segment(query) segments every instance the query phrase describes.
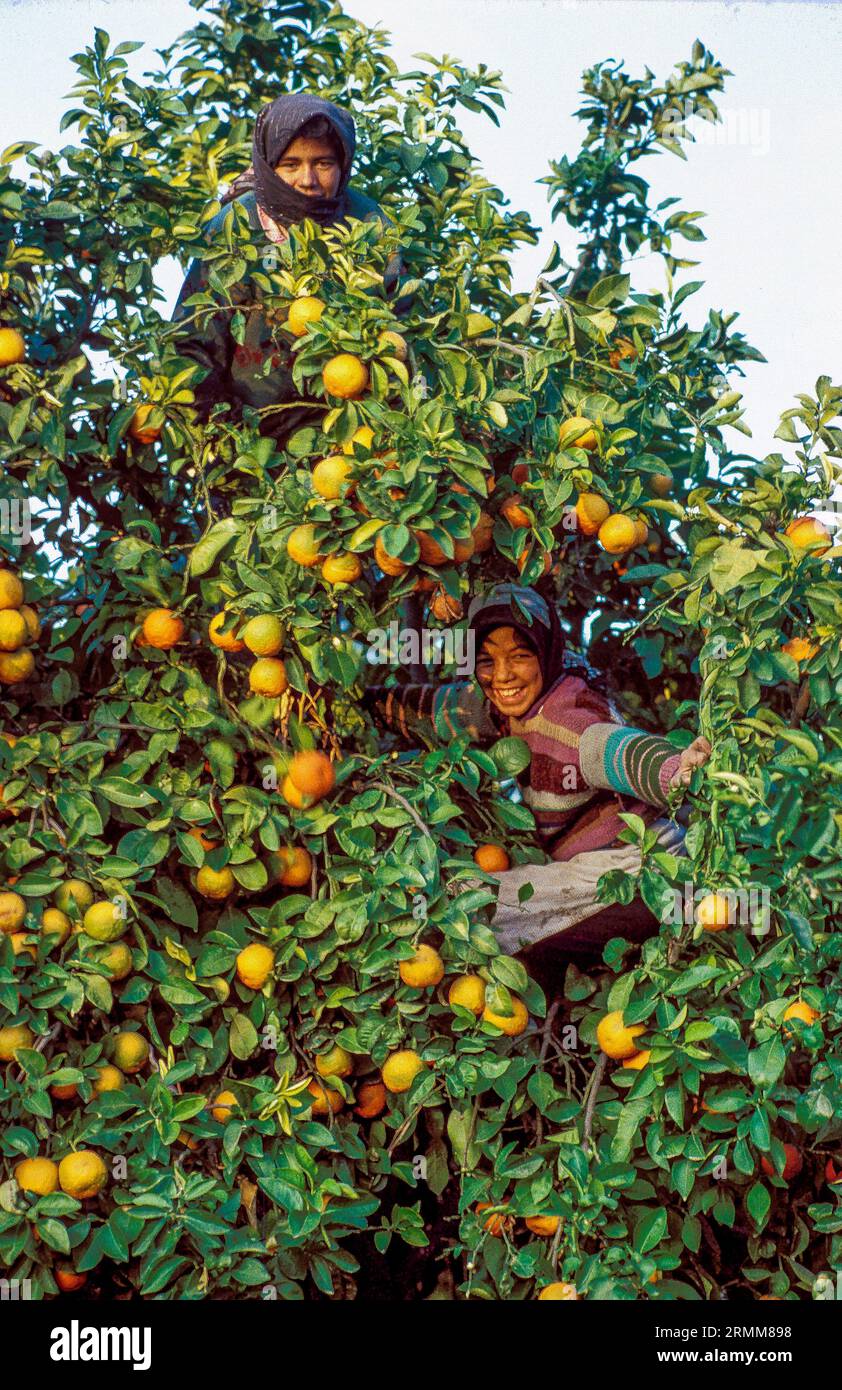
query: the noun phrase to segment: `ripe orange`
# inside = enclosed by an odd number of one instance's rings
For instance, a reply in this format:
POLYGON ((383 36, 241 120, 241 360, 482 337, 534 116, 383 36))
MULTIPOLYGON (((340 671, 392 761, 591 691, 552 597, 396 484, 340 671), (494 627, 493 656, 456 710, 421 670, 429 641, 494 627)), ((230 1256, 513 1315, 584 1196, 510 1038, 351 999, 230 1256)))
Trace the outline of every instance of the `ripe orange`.
POLYGON ((797 663, 810 659, 817 654, 820 649, 818 645, 811 642, 805 638, 796 636, 783 643, 780 649, 797 663))
POLYGON ((616 340, 616 345, 609 355, 609 364, 613 369, 617 370, 623 360, 635 361, 637 357, 637 351, 633 344, 629 339, 621 337, 616 340))
POLYGON ((831 533, 818 518, 809 515, 793 519, 786 527, 784 533, 790 540, 794 546, 800 549, 805 549, 809 548, 812 554, 821 555, 829 548, 832 541, 831 533), (827 544, 818 545, 826 540, 827 544))
POLYGON ((471 1011, 478 1017, 482 1014, 485 1006, 486 986, 485 982, 479 975, 469 973, 456 978, 451 985, 448 994, 448 1001, 451 1007, 460 1006, 471 1011))
POLYGON ((599 494, 591 492, 586 492, 579 495, 575 507, 575 513, 580 531, 584 534, 589 536, 597 534, 602 524, 609 517, 610 509, 608 502, 599 494))
POLYGON ((510 867, 510 859, 507 853, 501 846, 491 843, 486 843, 478 846, 474 852, 473 857, 478 866, 486 872, 493 873, 507 871, 510 867))
MULTIPOLYGON (((501 1236, 503 1232, 512 1229, 514 1219, 503 1212, 495 1212, 483 1221, 483 1228, 494 1236, 501 1236)), ((476 1204, 475 1211, 478 1216, 485 1211, 498 1204, 486 1202, 476 1204)))
POLYGON ((343 453, 349 455, 354 455, 354 443, 362 444, 363 448, 370 451, 374 436, 374 431, 369 425, 364 425, 357 428, 352 435, 351 440, 342 446, 343 453))
POLYGON ((625 553, 638 543, 639 529, 634 519, 627 515, 620 513, 613 513, 599 526, 598 537, 599 543, 608 553, 617 555, 625 553))
POLYGON ((561 1221, 561 1217, 548 1215, 536 1215, 525 1218, 525 1225, 533 1233, 546 1238, 554 1235, 561 1221))
POLYGON ((0 368, 15 364, 24 360, 25 354, 25 340, 18 329, 9 327, 0 327, 0 368))
POLYGON ((292 301, 288 311, 287 326, 294 336, 300 337, 306 334, 308 324, 318 322, 325 311, 326 305, 322 300, 314 296, 307 295, 299 297, 292 301))
POLYGON ((35 666, 35 661, 32 652, 26 648, 21 648, 15 651, 0 654, 0 683, 8 685, 16 685, 25 682, 33 673, 35 666))
MULTIPOLYGON (((803 1165, 803 1158, 799 1149, 791 1143, 784 1142, 785 1162, 781 1176, 785 1181, 789 1181, 797 1176, 801 1172, 803 1165)), ((770 1176, 776 1175, 776 1170, 771 1160, 763 1155, 761 1159, 761 1166, 764 1172, 770 1176)))
POLYGON ((325 559, 321 571, 322 577, 326 584, 352 583, 359 579, 362 573, 362 564, 359 556, 352 553, 344 553, 330 556, 325 559))
POLYGON ((451 623, 459 620, 463 614, 463 606, 460 600, 449 594, 441 585, 430 599, 429 607, 431 615, 439 622, 451 623))
POLYGON ((289 778, 296 790, 306 797, 311 797, 315 800, 321 800, 334 789, 336 779, 334 766, 326 754, 318 750, 306 750, 295 753, 287 770, 289 778))
POLYGON ((269 697, 276 697, 282 695, 286 690, 289 684, 284 663, 281 659, 271 657, 260 657, 252 666, 249 673, 249 686, 252 692, 269 697))
POLYGON ((310 809, 315 803, 315 799, 300 792, 287 774, 283 780, 281 787, 281 793, 288 805, 300 810, 310 809))
POLYGON ((574 1284, 563 1282, 554 1282, 542 1287, 538 1295, 538 1301, 571 1301, 580 1299, 574 1284))
POLYGON ((720 931, 733 923, 732 905, 727 895, 717 893, 713 893, 705 896, 699 903, 696 910, 696 920, 706 931, 720 931))
POLYGON ((309 884, 311 878, 313 862, 311 855, 305 848, 298 846, 282 846, 275 854, 274 859, 280 871, 278 881, 281 885, 291 887, 301 887, 309 884))
POLYGON ((482 1018, 484 1022, 493 1024, 505 1035, 511 1037, 519 1036, 526 1031, 529 1020, 529 1016, 526 1006, 518 996, 511 994, 513 1011, 512 1015, 506 1015, 495 1013, 487 1003, 483 1009, 482 1018))
POLYGON ((23 953, 31 955, 32 959, 37 959, 37 949, 35 945, 27 941, 27 933, 23 931, 14 933, 9 936, 15 958, 23 953))
POLYGON ((649 482, 652 492, 660 498, 666 498, 671 493, 673 484, 673 478, 670 473, 662 472, 657 472, 649 476, 649 482))
POLYGON ((168 650, 175 646, 184 636, 185 626, 183 620, 169 608, 157 608, 148 613, 142 622, 142 635, 146 645, 161 650, 168 650))
POLYGON ((246 647, 256 656, 265 657, 275 656, 283 647, 286 635, 285 626, 275 614, 263 614, 249 619, 242 631, 242 640, 246 647))
MULTIPOLYGON (((531 558, 530 550, 526 550, 518 557, 517 564, 518 572, 522 575, 531 558)), ((548 551, 542 551, 542 574, 545 575, 549 572, 552 566, 552 557, 548 551)))
POLYGON ((197 871, 195 883, 196 889, 203 897, 216 901, 224 900, 234 891, 236 884, 232 871, 227 866, 218 871, 214 870, 208 866, 203 866, 197 871))
POLYGON ((108 1176, 106 1167, 102 1159, 93 1150, 82 1150, 66 1155, 59 1164, 58 1177, 60 1187, 65 1193, 80 1200, 95 1197, 105 1185, 108 1176))
POLYGON ((54 1100, 63 1101, 75 1098, 78 1094, 78 1089, 75 1083, 70 1083, 63 1085, 58 1085, 54 1084, 49 1087, 50 1094, 54 1100))
POLYGON ((26 621, 19 610, 12 608, 0 610, 0 652, 13 652, 23 645, 27 639, 28 633, 26 621))
POLYGON ((239 952, 236 959, 236 972, 241 983, 253 990, 261 989, 272 972, 275 962, 275 951, 261 943, 252 943, 239 952))
POLYGON ((143 403, 136 408, 130 423, 128 432, 131 438, 139 444, 146 445, 153 443, 159 438, 162 431, 162 426, 147 426, 146 422, 153 410, 161 408, 149 403, 143 403))
POLYGON ((128 930, 128 920, 122 913, 117 903, 107 900, 101 900, 92 904, 85 912, 81 929, 85 934, 96 941, 109 942, 118 940, 128 930))
POLYGON ((342 353, 329 360, 324 367, 322 373, 323 384, 327 393, 344 399, 357 399, 363 395, 369 383, 369 372, 367 367, 357 356, 347 353, 342 353))
POLYGON ((529 527, 533 524, 529 515, 522 505, 520 496, 516 494, 504 501, 500 508, 501 514, 513 529, 520 529, 529 527))
POLYGON ((621 1061, 623 1069, 641 1070, 648 1064, 651 1054, 651 1049, 644 1049, 621 1061))
POLYGON ((220 842, 207 837, 199 827, 191 827, 186 833, 192 838, 197 841, 205 852, 210 852, 219 847, 220 842))
POLYGON ((432 567, 440 567, 465 563, 474 554, 474 542, 473 537, 463 540, 453 539, 454 555, 453 559, 446 555, 443 549, 427 531, 415 530, 413 533, 419 545, 421 562, 432 567))
POLYGON ((62 882, 54 893, 54 900, 57 907, 65 913, 69 913, 75 909, 82 914, 94 902, 94 893, 90 886, 84 881, 70 878, 62 882))
POLYGON ((12 571, 0 568, 0 610, 13 609, 19 609, 23 603, 24 591, 21 581, 12 571))
MULTIPOLYGON (((787 1008, 783 1015, 784 1022, 797 1018, 808 1026, 820 1018, 821 1014, 804 1001, 799 999, 792 1002, 787 1008)), ((784 1028, 784 1033, 788 1036, 792 1035, 794 1030, 784 1028)))
POLYGON ((212 1118, 223 1125, 233 1117, 233 1111, 240 1107, 236 1096, 231 1090, 222 1090, 217 1095, 210 1106, 212 1118))
POLYGON ((149 1056, 149 1045, 146 1039, 136 1031, 123 1031, 115 1035, 113 1042, 113 1061, 120 1071, 130 1075, 140 1071, 147 1063, 149 1056))
POLYGON ((357 1095, 357 1102, 354 1112, 362 1118, 368 1119, 377 1117, 385 1109, 388 1093, 384 1084, 380 1082, 373 1081, 362 1084, 357 1095))
POLYGON ((381 1071, 382 1082, 387 1090, 392 1093, 402 1093, 408 1091, 416 1077, 426 1065, 418 1053, 411 1049, 402 1049, 391 1054, 386 1060, 381 1071))
MULTIPOLYGON (((341 455, 332 455, 316 464, 311 475, 311 481, 314 492, 326 500, 334 500, 340 497, 353 466, 341 455)), ((347 490, 352 491, 353 482, 347 490)))
POLYGON ((636 531, 635 546, 643 545, 648 539, 648 526, 645 520, 639 516, 634 521, 636 531))
POLYGON ((408 355, 408 345, 405 338, 398 332, 391 330, 384 330, 378 338, 378 347, 381 353, 398 358, 402 362, 406 362, 408 355))
POLYGON ((592 422, 586 417, 575 415, 562 422, 559 428, 558 444, 561 449, 576 447, 591 453, 598 448, 598 438, 592 422))
POLYGON ((19 930, 23 925, 26 915, 26 902, 18 893, 11 891, 0 892, 0 932, 10 934, 19 930))
POLYGON ((286 547, 289 558, 303 567, 313 567, 322 559, 315 536, 315 527, 311 524, 305 524, 294 528, 287 540, 286 547))
POLYGON ((317 1055, 315 1059, 315 1067, 319 1076, 323 1078, 330 1076, 344 1078, 353 1072, 354 1063, 352 1055, 339 1044, 335 1044, 325 1052, 317 1055))
POLYGON ((223 610, 214 616, 209 623, 208 634, 211 643, 222 650, 233 653, 241 652, 245 648, 245 644, 236 634, 238 627, 237 621, 223 634, 221 629, 228 619, 230 615, 223 610))
POLYGON ((122 1089, 125 1083, 125 1078, 116 1066, 102 1062, 97 1068, 96 1076, 93 1082, 93 1089, 95 1096, 108 1092, 122 1089))
POLYGON ((399 559, 390 555, 386 550, 381 538, 378 534, 375 539, 374 550, 374 561, 386 576, 396 577, 406 572, 409 567, 406 563, 399 559))
POLYGON ((327 1115, 331 1113, 335 1114, 343 1109, 345 1102, 343 1096, 337 1091, 324 1086, 313 1077, 307 1088, 308 1093, 314 1098, 311 1110, 311 1115, 327 1115))
POLYGON ((78 1272, 68 1266, 58 1266, 54 1271, 54 1277, 57 1285, 61 1292, 65 1293, 76 1292, 87 1284, 87 1274, 78 1272))
POLYGON ((122 941, 116 941, 96 951, 95 960, 97 965, 105 970, 108 977, 115 982, 120 982, 130 974, 133 968, 133 960, 130 948, 122 941))
POLYGON ((622 1010, 615 1010, 607 1014, 601 1019, 597 1029, 597 1040, 600 1047, 607 1056, 615 1060, 630 1058, 639 1051, 633 1039, 645 1031, 642 1023, 629 1026, 624 1025, 622 1010))
POLYGON ((488 552, 493 544, 493 538, 494 518, 489 512, 481 511, 478 521, 472 532, 471 538, 473 541, 475 554, 483 554, 488 552))
POLYGON ((34 1035, 28 1025, 22 1024, 20 1025, 12 1025, 0 1028, 0 1061, 5 1062, 14 1060, 18 1048, 32 1048, 34 1041, 34 1035))
POLYGON ((35 1157, 18 1162, 14 1170, 16 1182, 21 1191, 29 1192, 38 1196, 49 1195, 57 1190, 59 1183, 59 1169, 56 1163, 46 1157, 35 1157))
POLYGON ((417 946, 412 957, 399 962, 399 974, 404 983, 415 988, 425 988, 437 986, 444 976, 444 964, 437 950, 430 946, 422 943, 417 946))

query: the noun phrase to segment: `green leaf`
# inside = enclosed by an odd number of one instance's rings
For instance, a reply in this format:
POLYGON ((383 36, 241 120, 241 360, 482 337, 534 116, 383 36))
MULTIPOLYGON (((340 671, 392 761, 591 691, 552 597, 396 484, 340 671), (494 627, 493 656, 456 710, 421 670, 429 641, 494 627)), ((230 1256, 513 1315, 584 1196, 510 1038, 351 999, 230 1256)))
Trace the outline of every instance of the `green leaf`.
POLYGON ((206 534, 192 549, 189 564, 189 573, 195 577, 207 573, 213 566, 217 558, 234 537, 242 531, 242 523, 233 517, 227 517, 215 523, 206 534))
POLYGON ((254 1052, 258 1045, 258 1035, 254 1026, 244 1014, 237 1013, 232 1020, 229 1029, 229 1045, 231 1053, 241 1061, 247 1060, 254 1052))

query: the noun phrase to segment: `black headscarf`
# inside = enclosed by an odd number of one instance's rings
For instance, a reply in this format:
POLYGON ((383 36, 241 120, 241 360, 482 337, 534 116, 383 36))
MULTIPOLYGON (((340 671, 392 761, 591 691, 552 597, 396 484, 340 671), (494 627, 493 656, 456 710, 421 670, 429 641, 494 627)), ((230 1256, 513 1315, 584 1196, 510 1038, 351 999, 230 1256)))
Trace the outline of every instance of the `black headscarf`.
POLYGON ((557 610, 533 588, 510 583, 502 583, 472 601, 468 612, 467 627, 474 634, 475 650, 479 652, 483 641, 491 631, 502 626, 511 626, 526 640, 536 653, 542 673, 542 694, 546 693, 565 671, 565 643, 557 610))
POLYGON ((328 225, 341 219, 347 211, 347 187, 356 146, 355 124, 351 116, 331 102, 309 93, 284 94, 259 111, 254 130, 252 159, 255 191, 258 204, 272 219, 287 227, 309 217, 321 225, 328 225), (284 152, 306 122, 317 116, 326 117, 336 137, 341 153, 341 174, 337 193, 333 198, 315 197, 300 193, 273 172, 284 152))

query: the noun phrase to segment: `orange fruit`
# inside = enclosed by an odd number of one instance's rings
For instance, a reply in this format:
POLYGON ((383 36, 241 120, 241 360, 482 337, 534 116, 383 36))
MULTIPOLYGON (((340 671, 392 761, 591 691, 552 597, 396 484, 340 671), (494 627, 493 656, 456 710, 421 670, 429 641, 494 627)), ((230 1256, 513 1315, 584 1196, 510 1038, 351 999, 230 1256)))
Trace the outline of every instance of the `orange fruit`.
POLYGON ((269 697, 276 697, 282 695, 286 690, 289 684, 283 660, 272 657, 260 657, 252 666, 249 673, 249 687, 253 693, 269 697))
POLYGON ((0 1028, 0 1061, 5 1062, 14 1060, 18 1048, 32 1048, 34 1041, 34 1034, 26 1024, 13 1025, 0 1028))
POLYGON ((343 399, 357 399, 363 395, 369 383, 369 370, 357 356, 347 353, 342 353, 330 359, 323 368, 322 375, 323 384, 327 393, 343 399))
POLYGON ((53 1273, 57 1285, 61 1292, 65 1293, 76 1292, 87 1284, 87 1274, 78 1272, 68 1266, 58 1266, 53 1273))
POLYGON ((236 972, 239 979, 245 986, 253 990, 261 989, 273 970, 275 961, 275 951, 261 943, 252 943, 239 952, 236 959, 236 972))
POLYGON ((575 415, 562 422, 559 428, 558 443, 560 448, 565 449, 574 447, 582 449, 588 452, 594 452, 598 447, 598 438, 592 422, 586 417, 575 415))
POLYGON ((433 987, 440 983, 444 975, 444 964, 437 950, 430 946, 422 943, 416 947, 414 954, 411 958, 399 961, 399 972, 401 980, 406 984, 415 988, 424 988, 433 987))
POLYGON ((21 648, 13 652, 0 653, 0 683, 8 685, 16 685, 25 682, 33 673, 35 666, 35 661, 32 652, 26 648, 21 648))
POLYGON ((478 521, 472 532, 471 537, 473 541, 475 554, 483 554, 488 552, 493 544, 493 538, 494 518, 489 512, 481 511, 478 521))
MULTIPOLYGON (((803 1165, 803 1158, 799 1149, 791 1143, 784 1142, 785 1162, 782 1174, 778 1175, 782 1177, 785 1181, 789 1181, 795 1177, 801 1172, 803 1165)), ((761 1159, 761 1166, 764 1172, 770 1176, 776 1175, 776 1170, 771 1160, 763 1155, 761 1159)))
POLYGON ((62 1191, 79 1200, 83 1200, 94 1197, 99 1193, 107 1181, 107 1169, 102 1159, 93 1150, 82 1150, 66 1155, 58 1165, 58 1180, 62 1191))
POLYGON ((634 361, 637 357, 637 351, 632 342, 626 338, 617 338, 615 348, 609 353, 609 365, 616 370, 620 365, 623 360, 627 360, 634 361))
POLYGON ((502 1031, 504 1035, 511 1037, 519 1036, 526 1031, 529 1020, 529 1015, 525 1005, 519 997, 511 994, 513 1013, 509 1015, 497 1014, 487 1003, 483 1009, 482 1018, 484 1022, 492 1024, 502 1031))
POLYGON ((307 1088, 308 1093, 314 1098, 311 1110, 311 1115, 327 1115, 331 1113, 335 1114, 342 1110, 345 1104, 343 1096, 337 1091, 324 1086, 313 1077, 307 1088))
POLYGON ((34 960, 37 956, 37 947, 33 944, 26 941, 27 932, 19 932, 10 934, 9 939, 12 945, 13 953, 15 957, 24 953, 29 954, 34 960))
POLYGON ((300 810, 310 809, 315 803, 315 799, 300 792, 287 774, 283 780, 281 787, 281 793, 288 805, 300 810))
POLYGON ((352 435, 351 440, 342 446, 343 453, 347 455, 354 455, 354 443, 360 443, 365 449, 370 451, 374 436, 374 431, 369 425, 364 425, 357 428, 352 435))
MULTIPOLYGON (((789 1005, 783 1015, 783 1022, 793 1019, 797 1019, 808 1025, 810 1025, 820 1018, 820 1014, 804 1001, 799 999, 789 1005)), ((784 1028, 784 1033, 788 1036, 792 1034, 793 1030, 784 1028)))
POLYGON ((832 537, 829 531, 819 519, 810 515, 793 519, 786 527, 784 533, 790 540, 795 547, 802 549, 809 548, 814 555, 823 555, 832 542, 832 537), (819 546, 818 542, 828 542, 819 546))
POLYGON ((17 931, 22 927, 25 920, 27 910, 25 901, 18 893, 11 891, 0 892, 0 932, 10 934, 17 931))
POLYGON ((203 897, 216 901, 224 900, 234 891, 236 884, 232 871, 227 866, 218 871, 214 870, 208 866, 203 866, 197 871, 195 883, 196 889, 203 897))
POLYGON ((116 982, 120 982, 130 974, 133 968, 133 960, 130 948, 122 941, 116 941, 96 951, 95 960, 97 965, 102 968, 110 979, 116 982))
POLYGON ((457 621, 463 616, 463 606, 461 601, 448 593, 441 585, 431 597, 429 605, 430 614, 438 621, 448 623, 457 621))
POLYGON ((575 513, 580 531, 584 534, 589 536, 597 534, 602 524, 610 514, 610 507, 607 501, 597 493, 586 492, 579 495, 575 507, 575 513))
POLYGON ((278 881, 281 885, 291 887, 301 887, 310 883, 313 861, 309 852, 301 846, 283 846, 274 854, 274 859, 280 871, 278 881))
POLYGON ((810 659, 817 654, 820 649, 819 646, 802 637, 795 636, 783 643, 780 649, 788 655, 797 663, 810 659))
POLYGON ((210 852, 219 847, 221 841, 213 840, 204 835, 203 831, 198 827, 191 827, 186 833, 192 838, 197 841, 205 852, 210 852))
POLYGON ((391 1054, 386 1060, 381 1071, 382 1082, 388 1092, 401 1093, 408 1091, 416 1077, 426 1065, 417 1052, 411 1049, 401 1049, 391 1054))
POLYGON ((408 355, 408 345, 405 338, 398 332, 391 330, 385 330, 378 337, 378 347, 381 353, 398 358, 402 362, 406 362, 408 355))
MULTIPOLYGON (((339 498, 352 470, 352 465, 341 455, 332 455, 316 464, 311 474, 311 482, 314 492, 326 500, 334 500, 339 498)), ((349 492, 353 487, 353 482, 348 487, 349 492)))
POLYGON ((125 1079, 122 1072, 114 1065, 103 1063, 97 1066, 96 1076, 93 1082, 93 1089, 95 1096, 108 1092, 122 1089, 125 1083, 125 1079))
POLYGON ((469 973, 456 978, 451 985, 448 994, 448 1001, 451 1006, 460 1006, 469 1010, 479 1017, 483 1012, 485 1005, 486 985, 484 980, 478 975, 469 973))
POLYGON ((54 898, 57 907, 65 913, 69 913, 74 909, 82 913, 94 902, 94 893, 88 884, 81 880, 72 878, 62 882, 55 891, 54 898))
POLYGON ((386 550, 381 538, 378 534, 375 539, 374 550, 374 560, 383 573, 388 576, 396 577, 406 572, 409 567, 406 563, 399 559, 390 555, 386 550))
POLYGON ((619 513, 609 515, 599 528, 598 539, 600 544, 608 553, 617 555, 625 553, 638 543, 639 529, 634 519, 627 515, 619 513))
POLYGON ((705 896, 699 903, 696 910, 696 920, 706 931, 720 931, 732 924, 732 906, 728 897, 718 893, 713 893, 705 896))
POLYGON ((19 609, 23 603, 24 591, 21 581, 12 571, 0 568, 0 610, 13 609, 19 609))
POLYGON ((624 1024, 622 1011, 617 1010, 607 1013, 601 1020, 597 1028, 597 1040, 600 1047, 607 1056, 615 1060, 622 1060, 634 1056, 638 1051, 634 1039, 645 1031, 642 1023, 628 1026, 624 1024))
POLYGON ((220 1123, 224 1124, 232 1118, 234 1109, 239 1108, 239 1104, 236 1095, 229 1090, 222 1090, 217 1094, 210 1107, 213 1119, 220 1123))
POLYGON ((159 438, 162 430, 162 426, 147 426, 146 422, 154 409, 161 409, 150 403, 143 403, 137 407, 130 422, 128 432, 131 438, 136 442, 143 445, 151 444, 159 438))
POLYGON ((92 904, 85 912, 82 922, 81 930, 92 939, 102 942, 110 942, 118 940, 128 930, 128 919, 124 917, 116 903, 109 900, 101 900, 92 904))
POLYGON ((648 538, 648 526, 645 520, 641 517, 637 517, 634 522, 636 530, 635 545, 638 546, 644 544, 648 538))
POLYGON ((309 324, 318 322, 325 311, 326 305, 322 300, 314 296, 305 295, 299 297, 292 301, 288 311, 287 326, 294 336, 300 337, 305 335, 309 324))
POLYGON ((529 515, 522 505, 519 495, 515 494, 504 502, 500 507, 501 514, 513 529, 520 529, 529 527, 533 524, 529 515))
MULTIPOLYGON (((518 571, 521 575, 531 559, 530 551, 526 550, 518 557, 517 564, 518 571)), ((542 572, 544 576, 549 572, 552 566, 552 558, 549 552, 542 551, 542 572)))
POLYGON ((362 573, 362 563, 358 555, 351 553, 344 553, 330 556, 324 560, 321 570, 322 577, 326 584, 352 583, 359 579, 362 573))
POLYGON ((485 843, 478 846, 473 854, 474 860, 480 868, 486 872, 493 873, 507 871, 510 867, 510 860, 508 854, 501 846, 491 843, 485 843))
POLYGON ((78 1095, 78 1089, 75 1083, 71 1083, 63 1085, 51 1085, 49 1088, 50 1094, 54 1100, 63 1101, 73 1099, 78 1095))
POLYGON ((326 796, 334 789, 336 780, 334 766, 326 754, 318 750, 306 750, 295 753, 288 768, 288 777, 295 788, 305 796, 320 800, 326 796))
POLYGON ((0 610, 0 651, 7 652, 13 652, 23 645, 27 641, 28 631, 26 622, 20 610, 9 608, 0 610))
POLYGON ((542 1215, 536 1215, 525 1218, 525 1226, 533 1233, 545 1237, 553 1236, 560 1225, 561 1220, 560 1216, 542 1215))
POLYGON ((643 1049, 622 1061, 622 1067, 626 1069, 641 1070, 648 1064, 651 1054, 651 1049, 643 1049))
POLYGON ((673 478, 670 473, 662 472, 657 472, 649 476, 649 481, 650 487, 653 493, 660 498, 665 498, 671 493, 673 484, 673 478))
POLYGON ((11 327, 0 327, 0 367, 5 367, 23 361, 25 356, 25 340, 19 330, 11 327))
POLYGON ((358 1092, 355 1113, 362 1118, 368 1119, 377 1117, 385 1109, 388 1093, 386 1087, 382 1082, 372 1081, 361 1085, 358 1092))
POLYGON ((124 1031, 116 1034, 113 1041, 113 1061, 120 1071, 130 1075, 142 1070, 149 1058, 149 1045, 146 1039, 136 1031, 124 1031))
POLYGON ((235 635, 239 624, 235 622, 226 633, 222 633, 221 629, 231 615, 223 611, 216 614, 211 620, 208 627, 208 635, 211 643, 222 650, 233 653, 241 652, 245 647, 245 643, 235 635))
POLYGON ((453 540, 454 554, 453 559, 446 555, 443 549, 428 532, 417 530, 413 533, 419 545, 421 563, 434 567, 446 566, 465 563, 474 554, 474 541, 472 537, 465 540, 453 540))
MULTIPOLYGON (((501 1236, 505 1230, 510 1230, 513 1224, 513 1219, 504 1212, 495 1212, 483 1221, 483 1228, 494 1236, 501 1236)), ((497 1204, 486 1202, 476 1204, 475 1211, 478 1216, 497 1204)))
POLYGON ((327 1051, 316 1056, 315 1061, 315 1067, 319 1076, 323 1078, 330 1076, 344 1078, 353 1072, 354 1063, 352 1055, 339 1044, 335 1044, 327 1051))
POLYGON ((48 1158, 36 1157, 17 1162, 14 1170, 16 1182, 21 1191, 29 1192, 38 1196, 49 1195, 57 1190, 59 1183, 59 1169, 57 1164, 48 1158))
POLYGON ((322 558, 318 548, 318 543, 315 539, 315 527, 311 524, 305 524, 294 528, 287 540, 286 547, 289 558, 303 567, 311 567, 319 563, 322 558))
POLYGON ((144 643, 149 646, 161 650, 169 650, 181 641, 184 635, 185 627, 183 620, 169 608, 157 608, 148 613, 143 621, 142 632, 144 643))
POLYGON ((580 1299, 574 1284, 559 1281, 543 1286, 538 1295, 538 1301, 571 1301, 580 1299))

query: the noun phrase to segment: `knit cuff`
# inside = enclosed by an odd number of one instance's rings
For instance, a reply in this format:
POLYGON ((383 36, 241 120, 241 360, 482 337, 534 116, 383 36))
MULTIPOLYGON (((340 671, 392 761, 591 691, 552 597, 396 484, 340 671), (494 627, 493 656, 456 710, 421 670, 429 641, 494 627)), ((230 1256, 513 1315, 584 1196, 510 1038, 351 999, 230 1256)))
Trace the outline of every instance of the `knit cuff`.
POLYGON ((677 753, 665 759, 661 766, 659 774, 660 783, 665 804, 668 801, 671 793, 671 784, 672 780, 679 768, 681 755, 677 753))

